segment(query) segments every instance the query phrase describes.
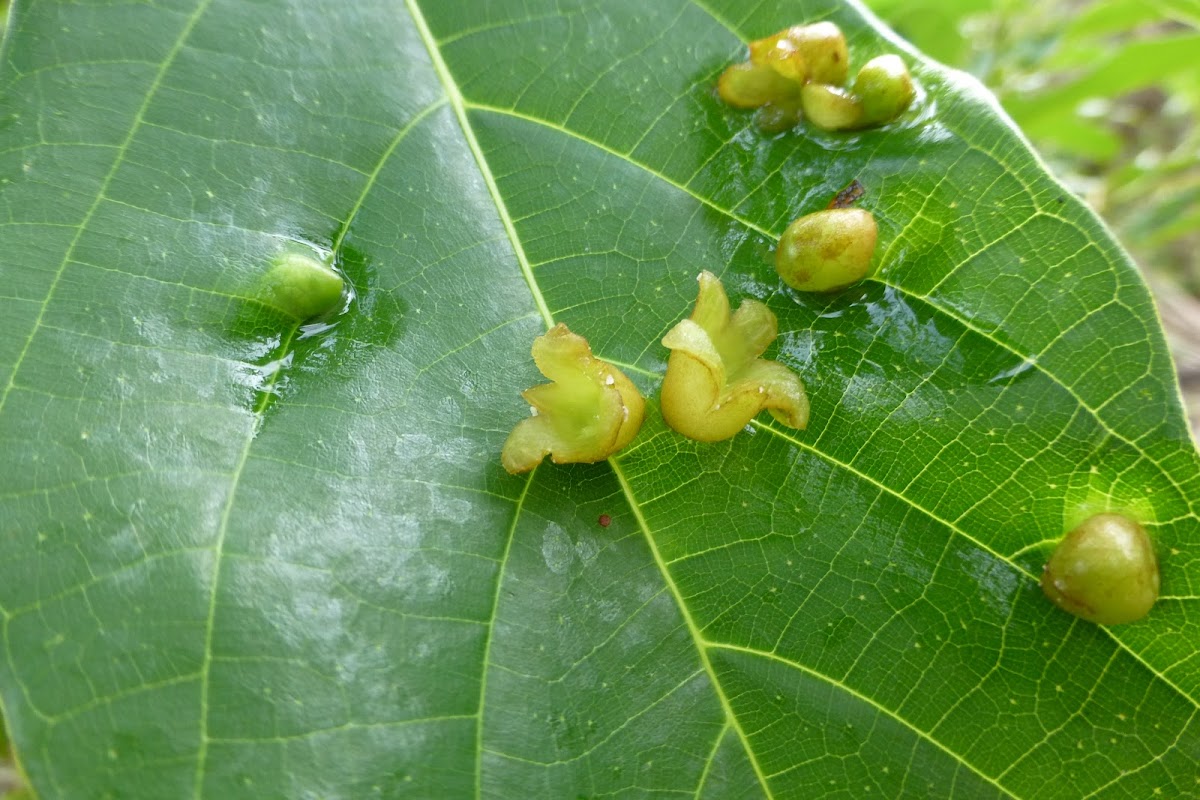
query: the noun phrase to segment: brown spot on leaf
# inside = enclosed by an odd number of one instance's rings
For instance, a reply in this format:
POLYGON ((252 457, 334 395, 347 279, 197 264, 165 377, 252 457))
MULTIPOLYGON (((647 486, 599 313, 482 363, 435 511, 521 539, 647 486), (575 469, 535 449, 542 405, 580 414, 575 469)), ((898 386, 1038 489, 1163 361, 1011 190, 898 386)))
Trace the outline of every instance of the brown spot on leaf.
POLYGON ((864 196, 866 192, 865 187, 856 179, 836 194, 827 207, 829 209, 833 209, 846 208, 851 206, 858 200, 864 196))

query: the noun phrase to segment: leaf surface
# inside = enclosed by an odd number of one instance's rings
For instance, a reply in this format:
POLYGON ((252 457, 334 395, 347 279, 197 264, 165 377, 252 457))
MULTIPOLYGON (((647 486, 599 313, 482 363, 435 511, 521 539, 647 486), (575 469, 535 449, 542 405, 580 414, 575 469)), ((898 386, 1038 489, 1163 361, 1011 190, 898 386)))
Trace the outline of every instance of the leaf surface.
POLYGON ((27 3, 14 6, 0 81, 0 290, 8 321, 0 346, 0 606, 3 624, 0 696, 24 765, 42 797, 953 797, 1184 797, 1198 793, 1196 498, 1200 475, 1155 310, 1131 263, 1092 214, 1062 190, 976 83, 923 61, 854 6, 816 2, 378 2, 167 0, 156 3, 27 3), (666 331, 689 312, 701 269, 721 273, 732 299, 760 298, 781 320, 775 356, 804 377, 814 406, 807 431, 786 430, 765 416, 729 442, 700 446, 666 429, 656 411, 666 331), (772 139, 713 97, 714 80, 751 38, 820 18, 843 26, 855 64, 883 52, 904 52, 922 88, 916 112, 897 125, 845 137, 801 129, 772 139), (650 401, 642 435, 610 462, 504 474, 499 446, 526 410, 518 392, 539 381, 528 347, 551 321, 566 323, 638 382, 650 401), (1108 630, 1070 618, 1043 600, 1036 579, 1052 543, 1081 517, 1111 507, 1145 519, 1163 562, 1163 598, 1146 622, 1108 630), (880 274, 851 292, 820 298, 787 291, 772 270, 773 241, 792 218, 818 208, 855 178, 880 226, 880 274), (255 288, 274 253, 299 242, 331 255, 354 288, 344 312, 325 324, 300 326, 258 300, 255 288))

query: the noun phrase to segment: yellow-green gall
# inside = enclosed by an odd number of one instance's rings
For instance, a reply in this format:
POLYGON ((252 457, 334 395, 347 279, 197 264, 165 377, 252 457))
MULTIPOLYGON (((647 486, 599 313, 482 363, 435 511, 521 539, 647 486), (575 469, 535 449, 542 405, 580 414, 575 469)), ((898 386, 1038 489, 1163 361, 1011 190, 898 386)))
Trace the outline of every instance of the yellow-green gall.
POLYGON ((501 453, 502 464, 509 473, 528 472, 549 455, 555 463, 590 463, 603 460, 629 443, 640 429, 644 416, 644 400, 632 382, 617 367, 594 356, 586 340, 560 323, 534 341, 531 352, 537 367, 552 383, 536 385, 521 394, 530 405, 532 416, 519 422, 507 438, 501 453))
POLYGON ((745 62, 732 65, 723 72, 718 82, 718 94, 724 102, 737 108, 756 108, 765 104, 798 97, 800 85, 785 78, 769 66, 745 62))
POLYGON ((770 36, 751 42, 749 46, 751 63, 755 65, 769 66, 780 75, 798 84, 805 82, 808 77, 807 67, 803 57, 796 46, 787 36, 786 30, 770 36))
POLYGON ((263 301, 300 320, 308 319, 329 312, 342 303, 344 283, 342 276, 326 263, 310 254, 296 250, 288 250, 277 255, 262 282, 260 296, 263 301))
POLYGON ((777 336, 777 322, 773 313, 760 302, 746 299, 732 315, 727 295, 717 276, 705 271, 699 277, 699 295, 690 318, 679 322, 661 341, 672 350, 661 392, 661 410, 667 425, 687 437, 708 442, 728 439, 744 428, 755 415, 767 408, 779 422, 794 428, 805 428, 809 414, 809 401, 799 377, 780 363, 759 358, 777 336))
POLYGON ((849 55, 846 40, 841 30, 836 24, 827 21, 808 25, 792 26, 783 32, 802 58, 807 68, 807 80, 819 83, 838 85, 844 84, 848 78, 849 64, 849 55))
POLYGON ((912 79, 906 66, 900 56, 889 54, 870 59, 858 72, 852 91, 861 102, 865 124, 882 124, 894 120, 910 106, 914 97, 912 79))
POLYGON ((804 114, 814 126, 830 131, 850 130, 862 127, 864 120, 862 103, 853 95, 841 88, 825 84, 807 83, 801 89, 801 104, 804 114))
POLYGON ((786 284, 799 291, 828 292, 844 288, 861 280, 869 273, 877 239, 877 226, 870 212, 857 208, 834 208, 805 215, 792 222, 781 237, 776 252, 776 269, 786 284))
POLYGON ((1099 624, 1112 625, 1136 621, 1147 614, 1158 598, 1160 583, 1159 569, 1152 543, 1141 524, 1121 514, 1103 513, 1090 517, 1066 535, 1052 555, 1044 570, 1041 585, 1046 596, 1062 609, 1074 615, 1099 624))

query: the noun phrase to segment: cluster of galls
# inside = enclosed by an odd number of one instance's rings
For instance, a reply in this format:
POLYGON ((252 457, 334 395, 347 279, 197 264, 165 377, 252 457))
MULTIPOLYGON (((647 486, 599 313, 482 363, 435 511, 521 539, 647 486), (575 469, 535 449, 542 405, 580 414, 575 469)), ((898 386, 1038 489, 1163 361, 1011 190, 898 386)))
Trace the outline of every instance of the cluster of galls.
MULTIPOLYGON (((706 271, 699 276, 700 292, 691 315, 669 331, 661 343, 671 351, 659 401, 664 421, 681 435, 708 443, 736 436, 759 412, 766 410, 782 425, 803 430, 809 418, 809 401, 800 378, 784 365, 761 357, 779 330, 775 315, 761 302, 745 299, 734 312, 718 277, 706 271)), ((750 44, 750 61, 729 67, 719 80, 720 97, 733 106, 760 109, 759 124, 779 131, 805 119, 827 130, 846 130, 887 123, 906 110, 914 97, 911 80, 903 62, 895 54, 876 57, 861 69, 850 91, 841 88, 848 76, 848 50, 838 26, 827 22, 790 28, 750 44)), ((503 446, 502 463, 509 473, 528 472, 549 455, 555 463, 591 463, 609 457, 633 441, 644 419, 645 401, 634 384, 614 365, 594 356, 586 340, 559 324, 535 341, 531 352, 538 367, 552 381, 523 392, 533 415, 517 424, 503 446)), ((1094 623, 1112 626, 1144 618, 1159 597, 1160 579, 1157 558, 1145 528, 1125 514, 1103 513, 1090 517, 1064 537, 1047 564, 1040 584, 1047 597, 1063 610, 1094 623)), ((866 191, 857 181, 838 193, 827 209, 799 217, 783 233, 776 252, 776 269, 786 284, 800 291, 831 292, 850 286, 868 275, 878 236, 872 214, 852 206, 866 191)), ((298 262, 284 261, 285 283, 321 284, 328 299, 340 293, 340 284, 298 262)), ((278 305, 294 305, 287 292, 275 291, 278 305)))
MULTIPOLYGON (((800 378, 784 365, 760 357, 778 334, 777 317, 762 303, 747 299, 733 312, 720 280, 707 270, 699 275, 700 292, 691 316, 677 324, 661 341, 672 351, 662 386, 661 409, 665 422, 676 431, 694 440, 710 442, 731 438, 765 409, 779 422, 798 429, 807 426, 810 405, 800 378)), ((638 432, 644 417, 644 400, 634 385, 616 366, 593 356, 586 340, 560 324, 535 340, 531 353, 540 371, 554 382, 535 386, 522 394, 531 405, 532 416, 519 422, 506 441, 500 458, 509 473, 529 472, 548 455, 556 463, 590 463, 605 459, 628 444, 638 432)))
MULTIPOLYGON (((809 402, 800 378, 784 365, 760 357, 777 336, 776 316, 762 303, 746 299, 734 312, 719 279, 708 271, 699 275, 700 291, 692 315, 675 326, 661 342, 672 351, 660 395, 664 422, 683 435, 706 443, 731 438, 761 411, 768 410, 779 424, 802 429, 808 424, 809 402)), ((913 99, 912 83, 904 63, 896 56, 881 56, 861 69, 851 91, 841 88, 849 76, 849 55, 844 35, 832 22, 792 27, 750 44, 750 61, 729 67, 720 79, 719 92, 724 101, 742 108, 759 108, 762 127, 782 130, 806 118, 822 128, 842 130, 889 122, 905 110, 913 99)), ((556 463, 589 463, 605 459, 633 440, 644 418, 644 399, 619 368, 594 356, 585 340, 560 324, 534 342, 532 353, 541 372, 552 381, 523 392, 533 415, 517 424, 503 447, 502 462, 510 473, 527 472, 548 456, 556 463)), ((871 213, 849 206, 864 193, 857 181, 837 196, 829 209, 796 219, 783 235, 777 253, 777 270, 787 284, 801 291, 829 292, 849 286, 868 275, 878 233, 871 213)))
POLYGON ((822 22, 817 24, 793 26, 749 44, 749 61, 727 67, 718 83, 718 93, 724 102, 738 108, 758 108, 758 125, 769 132, 778 132, 793 127, 806 117, 811 124, 826 130, 851 130, 885 124, 895 119, 909 107, 914 96, 913 84, 906 66, 898 56, 889 54, 870 59, 859 71, 851 87, 844 88, 849 76, 849 53, 844 35, 836 23, 822 22))

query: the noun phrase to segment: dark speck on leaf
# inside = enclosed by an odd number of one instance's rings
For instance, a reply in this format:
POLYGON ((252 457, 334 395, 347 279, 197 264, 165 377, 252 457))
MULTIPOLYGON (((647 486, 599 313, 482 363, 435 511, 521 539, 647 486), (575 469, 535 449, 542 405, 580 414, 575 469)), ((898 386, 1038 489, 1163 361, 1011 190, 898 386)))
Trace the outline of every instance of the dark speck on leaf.
POLYGON ((598 522, 601 527, 607 528, 611 523, 611 519, 610 515, 606 514, 601 514, 598 519, 598 522))
POLYGON ((855 202, 863 197, 866 193, 865 187, 856 179, 837 193, 826 209, 834 209, 852 207, 855 202))

